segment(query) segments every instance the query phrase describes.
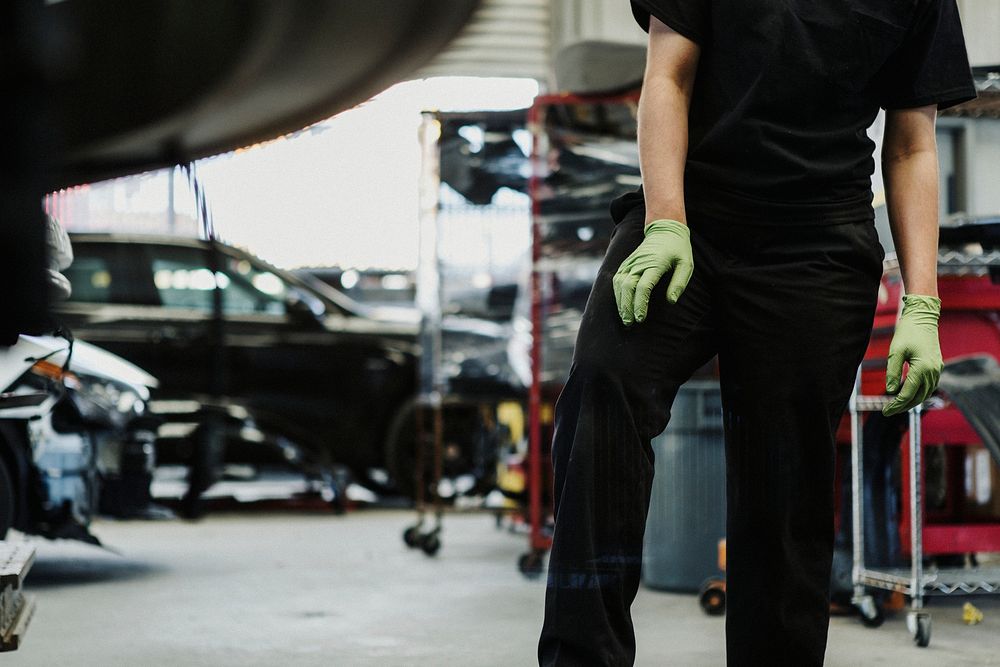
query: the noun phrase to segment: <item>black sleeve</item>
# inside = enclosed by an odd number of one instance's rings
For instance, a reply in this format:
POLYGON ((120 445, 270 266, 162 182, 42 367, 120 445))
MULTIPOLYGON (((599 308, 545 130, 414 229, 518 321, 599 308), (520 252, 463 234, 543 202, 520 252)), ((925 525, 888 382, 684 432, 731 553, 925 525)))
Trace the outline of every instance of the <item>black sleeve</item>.
POLYGON ((637 22, 644 31, 649 32, 650 16, 654 16, 673 30, 704 47, 709 36, 710 22, 710 0, 631 0, 631 6, 632 12, 637 22))
POLYGON ((879 75, 881 90, 880 105, 886 109, 910 108, 935 104, 942 109, 976 98, 976 92, 969 63, 959 15, 955 0, 924 0, 913 23, 900 46, 887 62, 879 75))

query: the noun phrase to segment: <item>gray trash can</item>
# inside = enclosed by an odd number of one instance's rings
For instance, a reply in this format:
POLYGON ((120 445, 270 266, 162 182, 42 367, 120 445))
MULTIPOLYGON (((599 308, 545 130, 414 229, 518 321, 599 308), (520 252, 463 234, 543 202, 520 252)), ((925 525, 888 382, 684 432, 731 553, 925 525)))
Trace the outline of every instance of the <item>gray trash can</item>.
POLYGON ((706 578, 718 575, 718 541, 725 536, 726 511, 725 456, 720 388, 716 381, 690 381, 681 387, 671 409, 671 420, 665 431, 652 441, 655 458, 655 471, 643 551, 642 579, 647 587, 682 592, 697 591, 706 578))

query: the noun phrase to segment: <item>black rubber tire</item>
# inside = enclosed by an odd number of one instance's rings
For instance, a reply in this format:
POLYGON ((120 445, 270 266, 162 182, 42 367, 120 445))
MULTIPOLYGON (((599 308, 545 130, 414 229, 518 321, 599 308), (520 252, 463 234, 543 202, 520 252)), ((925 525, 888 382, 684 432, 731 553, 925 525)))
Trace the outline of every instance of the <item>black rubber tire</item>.
POLYGON ((917 631, 914 636, 914 642, 919 647, 926 647, 929 645, 931 637, 931 617, 922 615, 917 617, 917 631))
POLYGON ((881 605, 875 602, 875 616, 867 616, 860 608, 857 609, 860 620, 865 627, 872 628, 877 628, 883 625, 885 618, 884 610, 881 605))
POLYGON ((706 614, 713 616, 719 616, 724 614, 726 609, 726 592, 719 587, 711 586, 707 586, 702 592, 699 598, 699 602, 702 609, 706 614))
POLYGON ((15 497, 12 480, 5 461, 0 456, 0 540, 4 539, 7 533, 13 525, 15 514, 15 497))
POLYGON ((421 538, 420 530, 418 526, 411 526, 404 531, 403 538, 404 543, 410 548, 415 548, 420 546, 421 538))
POLYGON ((541 576, 543 568, 543 559, 540 553, 533 552, 528 552, 521 555, 518 561, 518 569, 527 579, 536 579, 541 576))
MULTIPOLYGON (((391 479, 391 485, 398 493, 413 500, 416 496, 416 429, 415 425, 417 404, 413 399, 402 404, 396 411, 387 430, 384 448, 384 463, 391 479)), ((429 493, 429 482, 433 477, 433 441, 425 436, 424 473, 425 493, 429 493)))
POLYGON ((437 535, 432 533, 425 536, 421 541, 420 547, 427 556, 435 556, 440 549, 442 544, 440 539, 437 535))
MULTIPOLYGON (((417 402, 413 398, 400 406, 395 412, 386 433, 383 456, 385 467, 389 474, 395 491, 407 498, 414 499, 416 495, 416 439, 417 435, 416 418, 417 402)), ((455 477, 462 474, 475 474, 471 460, 473 443, 467 441, 459 435, 476 431, 476 415, 471 406, 444 406, 442 418, 445 442, 458 443, 458 458, 445 458, 443 465, 443 477, 455 477)), ((423 408, 427 411, 424 416, 424 453, 423 457, 425 492, 427 498, 432 497, 434 473, 434 442, 432 430, 433 420, 429 408, 423 408)), ((489 480, 476 479, 478 485, 486 484, 489 480)))

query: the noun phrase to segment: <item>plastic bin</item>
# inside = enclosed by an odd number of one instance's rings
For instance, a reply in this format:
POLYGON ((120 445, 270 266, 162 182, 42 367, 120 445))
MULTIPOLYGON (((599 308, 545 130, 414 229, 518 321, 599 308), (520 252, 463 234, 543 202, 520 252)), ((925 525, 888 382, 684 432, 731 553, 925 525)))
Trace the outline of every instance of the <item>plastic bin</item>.
POLYGON ((671 419, 665 431, 652 441, 655 457, 655 473, 644 541, 642 580, 650 588, 682 592, 696 592, 707 578, 718 575, 718 541, 726 535, 726 471, 720 387, 717 382, 699 380, 686 383, 680 389, 671 410, 671 419))

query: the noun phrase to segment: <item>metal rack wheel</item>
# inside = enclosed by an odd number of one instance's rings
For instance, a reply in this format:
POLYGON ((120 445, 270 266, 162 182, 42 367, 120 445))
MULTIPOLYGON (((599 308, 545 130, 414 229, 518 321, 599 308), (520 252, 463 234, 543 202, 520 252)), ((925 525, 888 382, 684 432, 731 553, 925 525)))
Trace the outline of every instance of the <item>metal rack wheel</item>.
POLYGON ((440 550, 442 544, 437 529, 421 536, 419 545, 426 555, 433 556, 440 550))
POLYGON ((543 558, 541 554, 534 551, 522 554, 519 558, 518 563, 518 570, 528 579, 536 579, 541 576, 543 568, 543 558))
POLYGON ((403 542, 410 548, 415 548, 420 546, 421 539, 420 526, 411 526, 404 530, 403 535, 403 542))
POLYGON ((918 647, 926 647, 930 644, 932 622, 930 614, 926 612, 918 612, 910 611, 907 616, 907 626, 913 636, 913 640, 918 647))
POLYGON ((726 609, 726 597, 725 582, 719 579, 709 579, 702 587, 699 597, 699 603, 702 609, 706 614, 716 616, 724 614, 726 609))
POLYGON ((861 621, 864 626, 872 628, 880 627, 884 623, 885 617, 883 607, 870 595, 865 595, 854 600, 854 606, 858 613, 861 621))

